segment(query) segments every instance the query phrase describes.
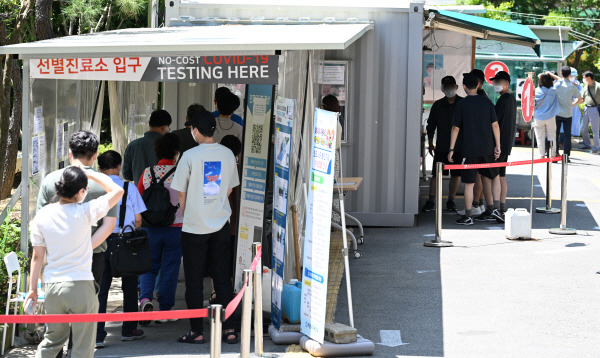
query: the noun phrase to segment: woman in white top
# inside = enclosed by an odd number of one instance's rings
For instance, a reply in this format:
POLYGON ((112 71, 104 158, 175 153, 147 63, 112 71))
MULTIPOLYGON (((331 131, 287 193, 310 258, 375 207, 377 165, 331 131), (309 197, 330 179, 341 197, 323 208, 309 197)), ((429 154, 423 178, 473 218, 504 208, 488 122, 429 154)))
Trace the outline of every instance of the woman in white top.
MULTIPOLYGON (((55 184, 59 201, 48 205, 39 210, 31 225, 31 240, 33 248, 30 278, 30 290, 25 300, 31 299, 36 303, 38 295, 37 284, 46 255, 47 264, 44 270, 44 279, 46 299, 44 306, 46 314, 71 314, 98 313, 97 291, 91 269, 93 248, 99 246, 105 239, 101 233, 91 234, 91 227, 107 214, 108 210, 119 202, 123 194, 123 189, 115 183, 106 175, 72 166, 65 169, 59 182, 55 184), (88 177, 100 185, 107 193, 97 199, 82 203, 88 191, 88 177)), ((43 340, 38 347, 36 357, 55 357, 69 337, 69 323, 49 323, 43 340)), ((93 357, 96 332, 96 322, 73 323, 73 340, 72 357, 93 357)))

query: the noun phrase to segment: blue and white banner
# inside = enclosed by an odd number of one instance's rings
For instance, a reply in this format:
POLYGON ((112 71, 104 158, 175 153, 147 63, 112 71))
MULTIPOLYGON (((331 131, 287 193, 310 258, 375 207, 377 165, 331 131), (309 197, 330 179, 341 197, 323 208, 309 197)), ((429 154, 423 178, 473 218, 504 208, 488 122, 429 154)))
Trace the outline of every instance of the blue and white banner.
POLYGON ((238 239, 237 243, 235 281, 234 288, 237 293, 242 287, 242 271, 250 267, 252 260, 252 245, 254 241, 261 242, 263 229, 265 206, 265 199, 269 153, 272 106, 273 102, 273 85, 247 85, 247 102, 246 117, 244 123, 243 163, 238 228, 238 239))
POLYGON ((273 248, 272 267, 271 319, 274 326, 279 329, 281 325, 281 299, 284 280, 285 250, 287 231, 288 189, 290 169, 290 155, 292 135, 292 123, 294 112, 294 103, 293 99, 278 98, 276 103, 275 110, 276 119, 275 126, 275 140, 274 183, 273 191, 274 195, 273 204, 273 237, 272 244, 273 248))
POLYGON ((336 134, 338 118, 338 113, 315 109, 312 137, 311 162, 307 210, 303 262, 301 322, 301 333, 322 344, 324 339, 330 240, 333 193, 336 134))

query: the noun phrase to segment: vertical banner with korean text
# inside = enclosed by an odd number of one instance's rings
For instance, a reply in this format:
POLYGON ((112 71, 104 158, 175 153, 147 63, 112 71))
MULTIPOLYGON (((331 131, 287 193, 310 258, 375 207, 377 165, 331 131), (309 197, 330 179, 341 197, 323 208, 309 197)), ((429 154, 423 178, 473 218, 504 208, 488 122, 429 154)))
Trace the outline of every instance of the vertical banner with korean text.
POLYGON ((273 236, 272 244, 273 248, 272 267, 271 319, 274 326, 279 329, 281 325, 281 298, 284 280, 284 273, 287 220, 289 174, 290 168, 290 155, 292 135, 292 123, 294 112, 294 103, 293 99, 278 98, 276 102, 275 109, 276 120, 275 123, 275 140, 273 202, 273 224, 272 228, 273 236))
POLYGON ((312 138, 311 163, 305 232, 303 263, 301 321, 301 332, 320 343, 324 341, 329 254, 333 191, 336 133, 338 114, 319 109, 315 109, 312 138))
POLYGON ((246 118, 244 124, 243 162, 241 188, 241 193, 238 224, 238 238, 236 254, 236 265, 234 291, 239 291, 243 285, 242 276, 243 270, 250 268, 252 260, 252 245, 254 241, 261 242, 263 230, 265 206, 265 202, 270 140, 271 119, 273 100, 273 85, 247 85, 247 101, 246 118))

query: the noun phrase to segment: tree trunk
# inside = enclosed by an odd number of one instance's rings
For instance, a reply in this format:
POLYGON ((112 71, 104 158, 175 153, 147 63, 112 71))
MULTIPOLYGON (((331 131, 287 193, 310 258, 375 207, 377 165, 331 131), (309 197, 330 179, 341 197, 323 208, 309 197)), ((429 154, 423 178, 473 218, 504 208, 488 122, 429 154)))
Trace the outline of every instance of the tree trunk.
POLYGON ((0 158, 3 162, 3 171, 0 175, 2 179, 2 183, 0 187, 0 198, 6 198, 10 196, 16 170, 17 156, 19 149, 18 144, 21 127, 22 117, 22 96, 23 92, 22 83, 21 71, 17 60, 11 59, 12 64, 11 69, 11 76, 13 87, 13 104, 7 136, 2 136, 7 139, 6 150, 6 154, 4 158, 0 158))
POLYGON ((579 64, 583 51, 584 50, 577 50, 575 53, 575 58, 573 62, 572 67, 577 68, 578 68, 579 64))
POLYGON ((35 0, 35 10, 36 28, 37 40, 44 40, 56 37, 52 29, 51 17, 52 13, 52 0, 35 0))

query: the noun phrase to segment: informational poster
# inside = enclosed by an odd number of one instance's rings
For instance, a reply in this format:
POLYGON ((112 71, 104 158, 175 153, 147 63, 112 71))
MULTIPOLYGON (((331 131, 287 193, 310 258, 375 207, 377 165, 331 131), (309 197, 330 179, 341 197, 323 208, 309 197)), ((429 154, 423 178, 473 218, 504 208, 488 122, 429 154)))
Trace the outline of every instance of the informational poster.
POLYGON ((265 55, 243 56, 229 55, 227 56, 175 56, 153 57, 80 58, 48 59, 30 59, 30 78, 37 78, 123 81, 180 82, 192 82, 272 84, 278 84, 278 55, 265 55))
POLYGON ((319 75, 319 80, 321 100, 324 97, 328 95, 333 95, 338 99, 340 107, 340 115, 339 120, 342 127, 342 133, 338 133, 338 136, 341 136, 341 143, 347 143, 348 139, 348 97, 347 93, 349 88, 347 73, 349 64, 348 61, 339 61, 327 60, 320 66, 319 75))
POLYGON ((64 151, 63 153, 64 139, 64 127, 62 123, 58 121, 56 128, 57 133, 56 138, 56 144, 57 160, 60 161, 63 157, 64 151))
POLYGON ((236 255, 236 264, 234 290, 239 291, 242 286, 242 271, 250 267, 252 260, 252 245, 255 241, 260 242, 262 238, 264 219, 267 176, 269 154, 271 118, 273 101, 273 85, 247 85, 247 104, 246 117, 244 125, 243 162, 241 188, 241 195, 238 224, 238 239, 236 255))
POLYGON ((272 262, 273 264, 271 298, 271 319, 274 326, 279 330, 281 325, 281 298, 284 280, 285 251, 287 228, 287 222, 288 190, 290 167, 290 158, 294 104, 293 99, 278 98, 275 107, 275 113, 276 117, 275 126, 275 148, 274 183, 273 238, 272 242, 273 248, 273 255, 272 262))
POLYGON ((32 174, 34 175, 39 173, 43 173, 45 169, 45 135, 40 135, 32 138, 32 174))
POLYGON ((319 343, 323 343, 325 327, 327 288, 333 192, 336 133, 338 114, 316 108, 314 118, 311 155, 310 188, 308 195, 303 261, 304 267, 302 281, 301 332, 319 343))
POLYGON ((41 106, 39 106, 34 108, 34 130, 33 135, 35 136, 40 134, 43 133, 44 129, 43 112, 43 110, 41 106))
POLYGON ((69 141, 70 137, 69 132, 69 124, 68 122, 64 122, 63 125, 63 137, 64 141, 63 148, 63 158, 67 158, 68 157, 69 145, 69 141))

